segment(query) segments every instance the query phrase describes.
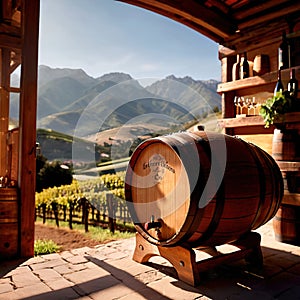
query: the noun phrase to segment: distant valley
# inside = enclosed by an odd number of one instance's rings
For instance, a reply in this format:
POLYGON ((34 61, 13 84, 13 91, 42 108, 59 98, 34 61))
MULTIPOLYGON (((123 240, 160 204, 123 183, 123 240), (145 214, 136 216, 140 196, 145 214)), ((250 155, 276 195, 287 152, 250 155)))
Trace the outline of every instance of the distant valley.
MULTIPOLYGON (((148 86, 143 86, 128 74, 120 73, 109 73, 97 78, 88 75, 81 69, 53 68, 41 64, 38 75, 38 98, 37 127, 41 129, 50 130, 71 136, 82 138, 92 143, 102 144, 109 141, 123 139, 128 134, 128 139, 133 140, 137 137, 167 130, 183 130, 187 124, 192 124, 196 123, 208 114, 220 110, 221 106, 221 98, 216 91, 218 82, 214 80, 195 80, 190 77, 178 78, 172 75, 157 81, 148 86), (108 136, 114 131, 114 136, 108 136)), ((11 101, 10 114, 13 119, 18 117, 18 100, 13 94, 11 101)), ((46 136, 43 132, 43 141, 46 136)))

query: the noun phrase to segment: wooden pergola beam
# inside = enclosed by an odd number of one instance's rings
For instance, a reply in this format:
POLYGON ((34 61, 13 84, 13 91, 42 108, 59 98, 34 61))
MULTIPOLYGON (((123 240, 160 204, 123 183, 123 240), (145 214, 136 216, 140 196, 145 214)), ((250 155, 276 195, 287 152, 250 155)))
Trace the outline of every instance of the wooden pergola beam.
POLYGON ((166 0, 117 0, 119 1, 134 5, 163 15, 188 26, 205 35, 215 41, 219 43, 233 34, 237 28, 236 24, 232 22, 231 18, 224 14, 224 16, 216 13, 200 3, 193 0, 178 1, 166 0))
POLYGON ((291 0, 263 0, 239 1, 207 0, 206 1, 194 0, 177 1, 171 0, 116 0, 146 9, 165 16, 189 27, 218 43, 234 50, 243 50, 255 44, 264 42, 267 35, 269 40, 270 35, 281 37, 282 31, 291 26, 289 18, 294 21, 298 18, 300 7, 300 2, 291 0))
POLYGON ((275 11, 270 11, 269 13, 253 15, 252 18, 244 21, 242 19, 239 23, 238 28, 241 30, 247 29, 249 31, 254 27, 258 25, 278 19, 282 18, 286 18, 289 14, 295 13, 295 11, 296 11, 300 12, 300 2, 296 1, 295 2, 295 3, 291 5, 287 5, 282 7, 282 8, 275 11))

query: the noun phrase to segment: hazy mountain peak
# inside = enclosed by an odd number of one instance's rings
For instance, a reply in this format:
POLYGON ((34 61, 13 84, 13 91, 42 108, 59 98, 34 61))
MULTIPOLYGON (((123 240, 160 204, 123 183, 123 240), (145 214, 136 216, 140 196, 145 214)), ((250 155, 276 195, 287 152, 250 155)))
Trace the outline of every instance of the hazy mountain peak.
POLYGON ((57 79, 65 77, 70 77, 78 81, 82 84, 86 86, 88 86, 94 83, 95 79, 89 76, 85 71, 81 69, 61 68, 52 68, 48 66, 42 65, 40 65, 38 71, 38 76, 39 84, 40 86, 46 84, 51 81, 57 79))
POLYGON ((120 72, 114 72, 106 74, 105 74, 100 77, 97 78, 98 81, 112 81, 118 83, 125 81, 126 81, 134 79, 128 74, 120 72))

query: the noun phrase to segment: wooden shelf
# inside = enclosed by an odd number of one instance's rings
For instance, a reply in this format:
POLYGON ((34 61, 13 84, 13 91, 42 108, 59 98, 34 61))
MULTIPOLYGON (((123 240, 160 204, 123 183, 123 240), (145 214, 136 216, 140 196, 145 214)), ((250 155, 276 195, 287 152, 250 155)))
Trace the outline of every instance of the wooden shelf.
MULTIPOLYGON (((240 135, 241 134, 247 134, 251 132, 255 133, 255 132, 254 131, 258 130, 256 133, 259 134, 266 134, 273 133, 275 126, 272 125, 268 128, 264 128, 265 125, 262 116, 247 116, 245 117, 241 117, 229 118, 219 119, 218 124, 222 129, 231 128, 236 129, 236 135, 238 131, 240 135), (249 130, 245 129, 245 127, 249 127, 249 130)), ((280 123, 276 123, 276 127, 283 127, 287 129, 300 129, 300 112, 293 112, 285 114, 284 120, 280 123)))
POLYGON ((263 118, 260 116, 248 116, 246 117, 227 118, 218 120, 218 123, 221 128, 232 128, 246 126, 255 126, 260 125, 264 126, 263 118))
POLYGON ((276 82, 277 78, 277 72, 270 72, 272 73, 268 73, 261 76, 255 76, 244 79, 223 83, 219 84, 218 87, 217 92, 220 93, 225 92, 242 89, 255 86, 259 86, 264 85, 270 83, 276 82))
POLYGON ((227 118, 218 120, 218 125, 223 129, 227 129, 229 128, 234 129, 234 134, 272 134, 274 131, 274 126, 271 126, 268 128, 263 127, 265 126, 263 119, 261 116, 248 116, 246 117, 227 118))
MULTIPOLYGON (((244 79, 223 83, 220 83, 218 86, 217 92, 220 93, 247 88, 265 85, 270 83, 274 83, 277 81, 278 71, 274 71, 260 76, 255 76, 244 79)), ((284 81, 288 81, 289 79, 289 70, 291 69, 284 69, 286 70, 282 70, 282 80, 284 81)), ((299 76, 298 73, 300 73, 300 66, 296 66, 298 67, 292 67, 296 69, 297 76, 299 76)))

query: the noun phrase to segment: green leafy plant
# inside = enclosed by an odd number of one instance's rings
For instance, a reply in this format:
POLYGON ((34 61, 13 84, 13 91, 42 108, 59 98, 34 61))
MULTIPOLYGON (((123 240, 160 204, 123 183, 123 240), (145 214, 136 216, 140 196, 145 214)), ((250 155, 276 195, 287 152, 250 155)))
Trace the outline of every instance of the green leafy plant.
POLYGON ((35 256, 40 255, 54 253, 58 251, 60 247, 55 243, 51 240, 47 240, 43 239, 42 240, 38 239, 39 240, 35 240, 34 245, 34 254, 35 256))
POLYGON ((263 118, 265 123, 265 127, 267 128, 271 125, 277 122, 281 122, 284 121, 284 114, 290 112, 294 111, 294 100, 293 98, 288 91, 283 91, 285 92, 278 92, 272 97, 266 100, 265 104, 262 104, 260 110, 260 114, 263 118))

